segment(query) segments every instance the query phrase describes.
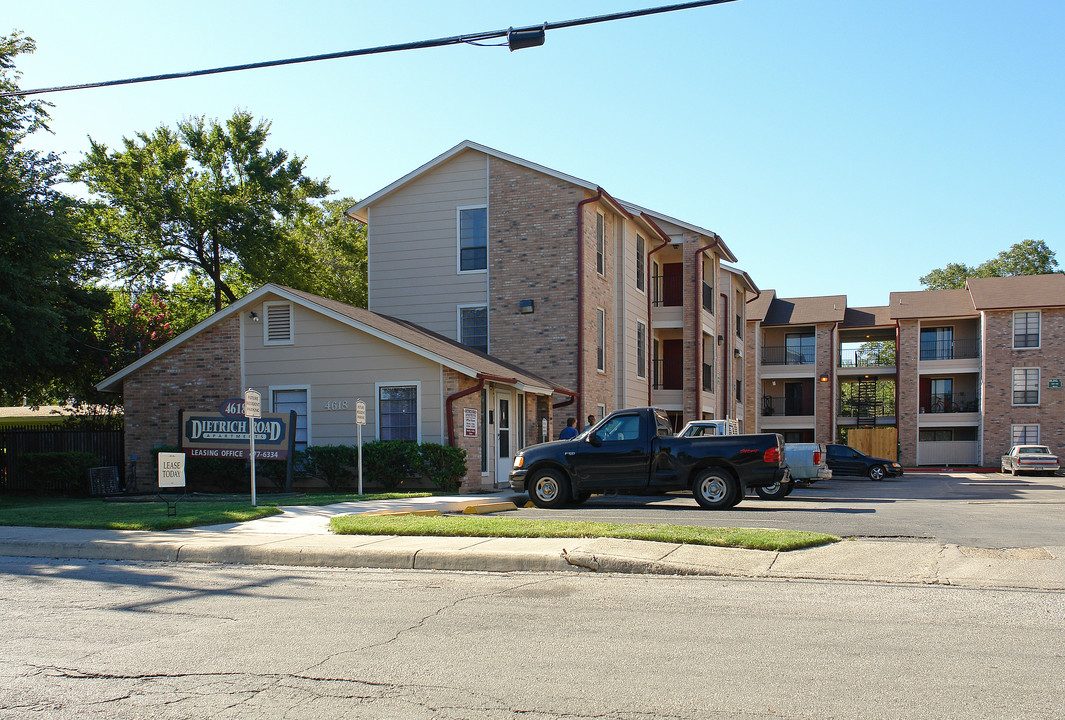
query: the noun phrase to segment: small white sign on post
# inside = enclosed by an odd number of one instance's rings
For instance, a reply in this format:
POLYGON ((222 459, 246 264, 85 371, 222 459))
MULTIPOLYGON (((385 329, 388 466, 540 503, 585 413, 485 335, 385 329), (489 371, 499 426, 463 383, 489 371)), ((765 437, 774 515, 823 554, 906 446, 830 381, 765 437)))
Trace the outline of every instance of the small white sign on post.
POLYGON ((158 486, 162 488, 185 487, 186 483, 185 476, 185 453, 178 453, 159 452, 158 457, 158 486))
POLYGON ((250 480, 251 490, 251 505, 256 507, 256 469, 255 446, 255 420, 261 417, 261 394, 250 387, 244 394, 244 414, 248 421, 249 443, 249 454, 251 462, 251 476, 250 480))
POLYGON ((357 444, 358 478, 358 493, 361 497, 363 493, 362 448, 362 428, 366 423, 366 403, 361 399, 356 399, 357 444))

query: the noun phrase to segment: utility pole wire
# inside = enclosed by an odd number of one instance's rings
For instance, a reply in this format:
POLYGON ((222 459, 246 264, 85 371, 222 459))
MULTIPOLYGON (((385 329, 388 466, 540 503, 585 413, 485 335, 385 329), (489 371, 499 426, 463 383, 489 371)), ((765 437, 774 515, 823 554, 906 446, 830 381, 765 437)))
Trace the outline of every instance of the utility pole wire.
POLYGON ((194 77, 240 71, 368 55, 462 44, 477 44, 484 40, 507 37, 511 32, 547 31, 613 21, 734 2, 736 0, 700 0, 691 2, 555 22, 547 22, 540 25, 476 33, 405 43, 278 60, 268 61, 177 73, 172 73, 91 83, 26 90, 19 90, 0 93, 0 98, 26 96, 48 93, 115 86, 194 77))

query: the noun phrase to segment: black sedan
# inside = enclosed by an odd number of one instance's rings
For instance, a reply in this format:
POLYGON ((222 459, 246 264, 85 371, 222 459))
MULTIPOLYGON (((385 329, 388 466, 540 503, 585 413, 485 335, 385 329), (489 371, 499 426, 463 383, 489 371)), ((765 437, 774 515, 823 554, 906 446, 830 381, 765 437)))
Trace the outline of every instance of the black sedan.
POLYGON ((845 445, 833 444, 827 444, 827 465, 832 471, 834 476, 867 476, 873 480, 880 480, 887 476, 897 477, 903 475, 903 467, 896 461, 872 457, 845 445))

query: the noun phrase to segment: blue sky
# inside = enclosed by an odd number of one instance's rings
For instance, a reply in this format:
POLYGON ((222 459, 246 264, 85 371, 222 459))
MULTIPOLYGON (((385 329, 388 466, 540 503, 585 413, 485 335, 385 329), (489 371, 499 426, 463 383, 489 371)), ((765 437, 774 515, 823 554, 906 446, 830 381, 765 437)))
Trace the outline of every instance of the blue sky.
MULTIPOLYGON (((51 94, 53 135, 36 136, 31 144, 79 160, 90 137, 116 147, 122 138, 194 115, 225 119, 238 107, 273 122, 271 145, 306 157, 309 175, 329 178, 338 195, 363 198, 466 138, 599 184, 613 195, 719 232, 760 287, 787 297, 846 293, 851 306, 887 304, 889 290, 920 290, 918 277, 953 260, 976 265, 1023 239, 1045 240, 1065 265, 1065 3, 1042 0, 808 0, 739 0, 723 5, 550 32, 544 46, 511 53, 506 48, 446 47, 123 87, 51 94)), ((18 62, 24 90, 316 54, 537 24, 666 4, 652 0, 557 1, 219 2, 144 3, 55 1, 13 3, 4 10, 0 33, 21 29, 37 41, 37 53, 18 62)))

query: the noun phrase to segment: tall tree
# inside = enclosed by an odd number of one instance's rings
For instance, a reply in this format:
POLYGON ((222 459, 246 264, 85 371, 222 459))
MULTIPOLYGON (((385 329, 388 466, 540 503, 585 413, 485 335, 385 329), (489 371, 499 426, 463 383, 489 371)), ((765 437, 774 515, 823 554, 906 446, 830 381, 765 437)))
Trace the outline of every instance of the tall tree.
POLYGON ((235 264, 256 284, 279 279, 277 275, 284 272, 286 258, 300 254, 285 231, 283 220, 313 210, 312 200, 326 196, 330 192, 327 181, 314 180, 304 175, 304 159, 265 148, 271 125, 265 121, 256 122, 249 113, 239 111, 223 124, 198 118, 179 122, 176 131, 164 126, 123 140, 123 150, 111 152, 105 145, 90 139, 91 150, 71 175, 73 180, 84 182, 99 201, 94 205, 88 222, 114 277, 153 288, 160 287, 166 274, 195 268, 212 280, 215 306, 216 311, 238 296, 226 280, 226 267, 235 264))
MULTIPOLYGON (((85 261, 90 249, 79 233, 75 219, 76 201, 57 190, 57 184, 65 180, 65 168, 57 156, 23 148, 22 141, 33 132, 47 131, 47 103, 12 96, 0 98, 0 402, 44 402, 64 398, 71 390, 67 381, 86 358, 98 352, 93 343, 93 314, 108 304, 107 292, 92 289, 85 261)), ((16 56, 36 50, 33 40, 19 33, 0 37, 0 91, 17 91, 20 74, 14 70, 16 56)))
POLYGON ((292 243, 301 249, 300 261, 304 266, 290 268, 288 283, 296 288, 360 307, 367 306, 367 262, 366 227, 347 216, 344 211, 356 203, 350 198, 326 201, 287 223, 287 232, 292 243))
POLYGON ((1001 277, 1046 274, 1060 272, 1054 251, 1049 248, 1045 242, 1026 239, 1001 252, 994 258, 990 259, 979 265, 970 267, 962 263, 948 263, 946 267, 934 270, 919 279, 927 290, 953 289, 962 289, 969 277, 1001 277))

